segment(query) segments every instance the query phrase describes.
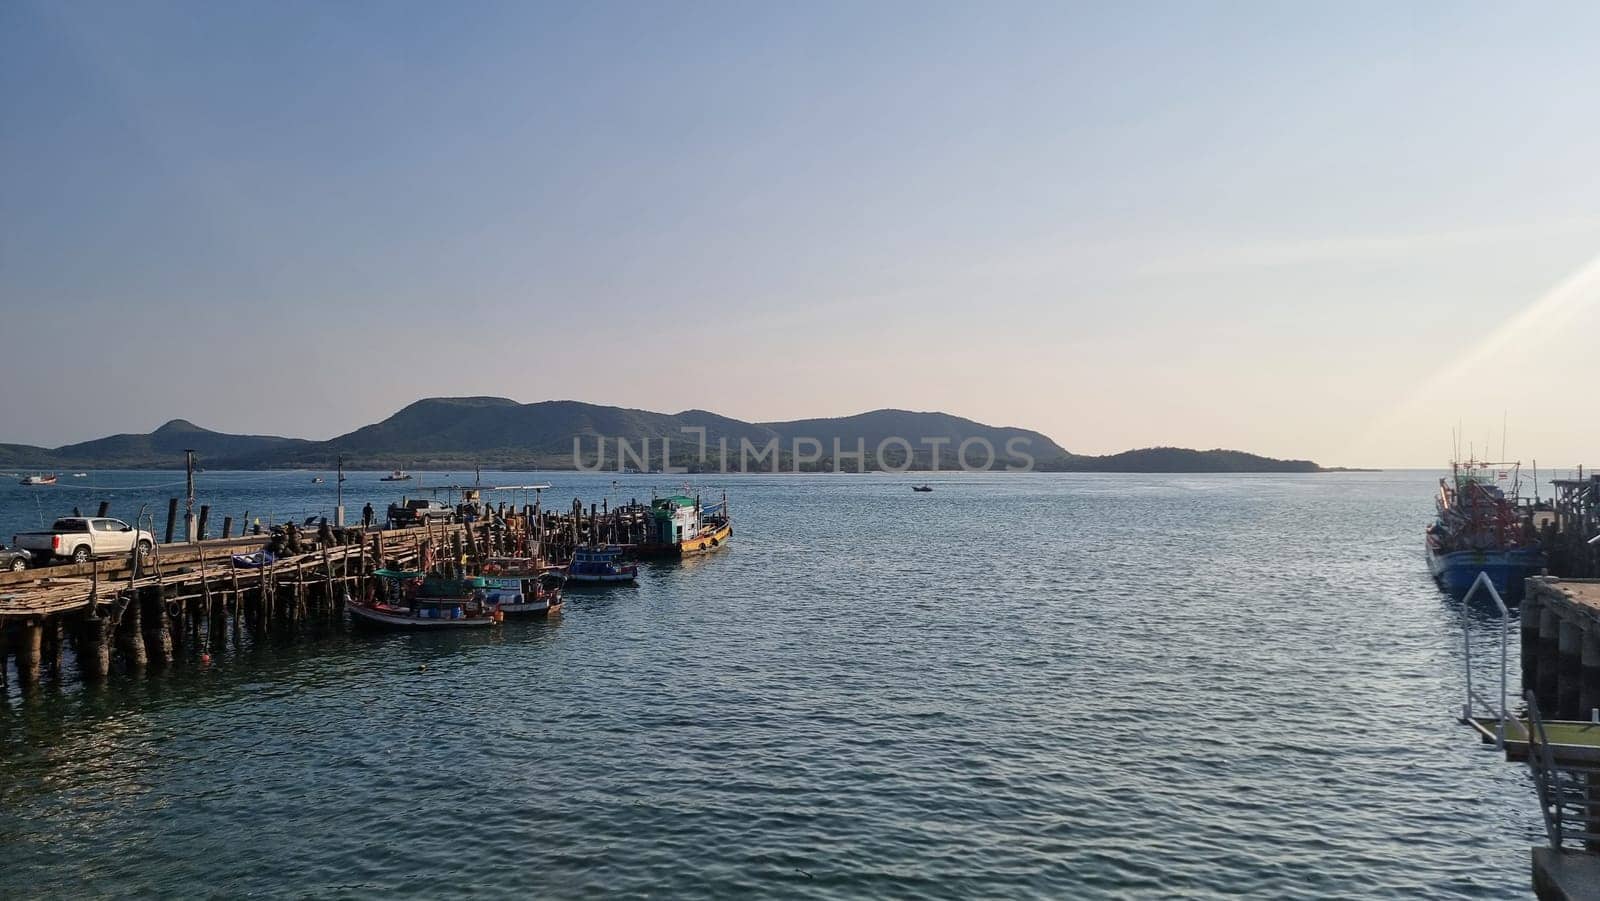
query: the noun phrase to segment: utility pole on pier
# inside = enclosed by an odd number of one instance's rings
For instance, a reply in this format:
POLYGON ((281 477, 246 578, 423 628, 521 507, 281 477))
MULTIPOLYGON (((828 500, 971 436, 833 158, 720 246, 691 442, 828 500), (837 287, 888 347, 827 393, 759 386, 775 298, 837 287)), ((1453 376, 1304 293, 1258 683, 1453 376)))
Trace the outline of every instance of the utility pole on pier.
POLYGON ((186 459, 186 491, 185 528, 186 542, 193 543, 196 539, 194 505, 195 498, 194 477, 195 449, 185 449, 186 459))
POLYGON ((345 524, 345 510, 342 501, 342 484, 345 479, 343 475, 343 459, 342 454, 336 457, 336 495, 335 526, 342 528, 345 524))

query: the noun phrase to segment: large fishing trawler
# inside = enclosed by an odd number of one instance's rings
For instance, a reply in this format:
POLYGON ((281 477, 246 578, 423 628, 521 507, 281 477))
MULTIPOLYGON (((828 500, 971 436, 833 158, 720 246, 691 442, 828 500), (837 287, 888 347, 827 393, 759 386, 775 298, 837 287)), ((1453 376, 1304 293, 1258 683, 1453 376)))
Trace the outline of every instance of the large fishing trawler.
POLYGON ((1427 558, 1433 576, 1443 588, 1458 597, 1465 594, 1481 572, 1487 573, 1496 588, 1507 600, 1521 598, 1524 578, 1539 573, 1544 565, 1544 554, 1530 527, 1526 527, 1519 505, 1520 463, 1452 462, 1450 476, 1441 479, 1436 499, 1437 519, 1426 531, 1427 558))

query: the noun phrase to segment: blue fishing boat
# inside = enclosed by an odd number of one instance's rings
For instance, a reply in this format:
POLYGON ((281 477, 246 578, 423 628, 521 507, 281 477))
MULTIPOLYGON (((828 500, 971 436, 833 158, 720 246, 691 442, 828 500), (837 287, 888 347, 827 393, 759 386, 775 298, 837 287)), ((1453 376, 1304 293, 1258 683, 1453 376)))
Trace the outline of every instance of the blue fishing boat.
POLYGON ((623 547, 613 545, 604 547, 579 548, 574 551, 573 558, 567 568, 567 578, 570 582, 584 584, 623 583, 636 581, 638 564, 626 561, 623 547))
POLYGON ((1462 597, 1481 573, 1486 573, 1506 601, 1521 599, 1525 578, 1539 573, 1545 565, 1545 556, 1519 506, 1520 466, 1515 463, 1487 463, 1473 461, 1451 464, 1451 475, 1441 479, 1436 499, 1437 519, 1426 531, 1427 560, 1434 579, 1453 596, 1462 597))

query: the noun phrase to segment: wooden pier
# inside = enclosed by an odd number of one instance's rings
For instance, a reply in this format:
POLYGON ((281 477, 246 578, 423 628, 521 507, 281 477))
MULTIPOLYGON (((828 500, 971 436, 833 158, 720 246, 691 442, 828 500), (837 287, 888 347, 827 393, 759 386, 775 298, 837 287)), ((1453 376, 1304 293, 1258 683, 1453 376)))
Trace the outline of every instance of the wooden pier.
POLYGON ((374 571, 381 568, 437 568, 469 573, 488 557, 537 555, 554 562, 569 559, 574 548, 588 544, 636 544, 645 538, 650 521, 649 506, 635 503, 613 509, 574 501, 571 511, 554 513, 532 506, 479 508, 469 522, 385 529, 280 526, 270 534, 157 545, 151 553, 0 574, 0 697, 6 692, 6 661, 13 660, 19 685, 27 690, 47 678, 62 679, 73 670, 84 680, 101 680, 115 670, 136 671, 168 665, 183 657, 208 662, 213 654, 269 634, 292 632, 311 620, 342 618, 344 599, 365 590, 374 571), (270 547, 276 559, 260 567, 236 567, 232 557, 265 549, 270 547))

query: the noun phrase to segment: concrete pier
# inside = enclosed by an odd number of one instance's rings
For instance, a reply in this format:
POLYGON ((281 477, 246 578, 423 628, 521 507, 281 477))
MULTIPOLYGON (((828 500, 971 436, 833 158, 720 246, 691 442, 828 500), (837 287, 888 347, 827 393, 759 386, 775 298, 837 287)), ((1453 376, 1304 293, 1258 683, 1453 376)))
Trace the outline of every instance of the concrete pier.
POLYGON ((1600 901, 1600 855, 1569 851, 1558 851, 1549 847, 1539 846, 1532 849, 1532 878, 1536 896, 1542 901, 1600 901))
MULTIPOLYGON (((1588 720, 1600 706, 1600 580, 1564 580, 1547 577, 1528 578, 1523 606, 1522 644, 1524 685, 1533 690, 1546 719, 1588 720)), ((1533 886, 1538 897, 1547 901, 1600 901, 1600 856, 1592 844, 1585 851, 1534 847, 1532 858, 1533 886)), ((1587 792, 1592 799, 1600 789, 1589 775, 1587 792)), ((1582 831, 1595 831, 1589 824, 1582 831)))

